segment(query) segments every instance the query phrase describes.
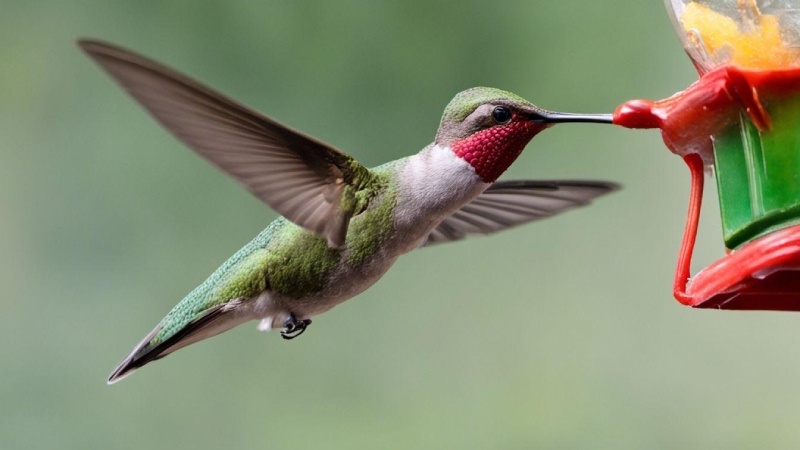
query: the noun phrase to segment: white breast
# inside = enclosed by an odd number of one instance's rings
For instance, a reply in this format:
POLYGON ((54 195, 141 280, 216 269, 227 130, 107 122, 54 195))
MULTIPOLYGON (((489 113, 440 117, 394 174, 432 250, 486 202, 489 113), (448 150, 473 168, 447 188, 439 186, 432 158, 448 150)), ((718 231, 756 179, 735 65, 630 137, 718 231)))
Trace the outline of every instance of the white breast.
POLYGON ((411 248, 415 248, 441 221, 482 193, 490 184, 482 181, 469 163, 456 156, 450 148, 434 145, 430 145, 416 155, 409 157, 407 162, 400 172, 398 203, 395 218, 396 231, 407 239, 413 241, 411 248))

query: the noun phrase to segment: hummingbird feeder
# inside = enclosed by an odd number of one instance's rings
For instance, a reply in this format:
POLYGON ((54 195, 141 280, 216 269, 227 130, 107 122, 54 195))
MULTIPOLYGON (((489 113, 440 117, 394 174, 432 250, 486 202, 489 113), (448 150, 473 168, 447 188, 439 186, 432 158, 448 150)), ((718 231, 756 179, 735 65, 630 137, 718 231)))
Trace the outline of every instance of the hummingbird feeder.
POLYGON ((661 101, 632 100, 618 106, 613 123, 630 128, 660 128, 665 143, 669 149, 683 158, 691 172, 691 189, 687 219, 673 285, 675 299, 692 307, 743 310, 783 310, 800 311, 800 0, 665 0, 673 22, 685 49, 700 75, 700 79, 685 90, 661 101), (704 170, 712 166, 716 179, 727 255, 691 277, 690 266, 696 235, 703 192, 704 170))

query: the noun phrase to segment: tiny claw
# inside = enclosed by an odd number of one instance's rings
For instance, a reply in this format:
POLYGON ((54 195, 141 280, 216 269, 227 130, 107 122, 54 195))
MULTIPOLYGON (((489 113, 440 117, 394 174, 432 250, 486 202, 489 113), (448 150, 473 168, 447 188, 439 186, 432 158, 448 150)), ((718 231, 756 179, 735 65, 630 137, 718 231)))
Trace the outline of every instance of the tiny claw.
POLYGON ((297 320, 293 313, 290 313, 289 317, 284 321, 284 329, 280 333, 281 337, 286 340, 290 340, 295 338, 301 335, 311 323, 311 319, 297 320))

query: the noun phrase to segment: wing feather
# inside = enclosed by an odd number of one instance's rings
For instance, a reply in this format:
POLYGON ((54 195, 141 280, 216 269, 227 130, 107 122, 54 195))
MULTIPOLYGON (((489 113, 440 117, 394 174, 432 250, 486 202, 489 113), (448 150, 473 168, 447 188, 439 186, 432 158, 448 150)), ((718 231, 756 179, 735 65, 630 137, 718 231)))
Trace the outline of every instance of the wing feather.
POLYGON ((365 181, 369 171, 338 149, 283 125, 214 91, 207 87, 156 62, 122 48, 98 41, 82 40, 78 44, 133 97, 178 139, 216 166, 234 178, 253 194, 286 218, 307 229, 325 236, 332 247, 340 246, 344 242, 351 211, 342 211, 342 195, 346 188, 365 181))
POLYGON ((474 200, 444 220, 432 231, 423 245, 427 246, 439 243, 455 241, 476 234, 490 234, 533 221, 549 217, 573 208, 589 204, 594 198, 611 192, 619 188, 617 184, 594 181, 545 181, 520 180, 496 182, 474 200))

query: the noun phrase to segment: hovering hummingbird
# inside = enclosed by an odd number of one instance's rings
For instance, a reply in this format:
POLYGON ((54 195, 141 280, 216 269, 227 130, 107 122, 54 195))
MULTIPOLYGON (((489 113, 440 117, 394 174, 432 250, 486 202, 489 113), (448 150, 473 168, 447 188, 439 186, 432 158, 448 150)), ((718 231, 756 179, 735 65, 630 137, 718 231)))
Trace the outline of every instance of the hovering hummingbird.
POLYGON ((535 135, 556 122, 612 122, 611 114, 583 115, 544 111, 513 93, 482 86, 461 92, 447 105, 433 143, 416 154, 369 169, 336 148, 290 128, 156 62, 119 47, 95 40, 81 40, 78 45, 156 118, 175 137, 229 175, 281 215, 178 303, 114 370, 107 382, 114 383, 146 364, 186 346, 255 319, 261 331, 282 327, 281 336, 287 340, 299 336, 311 323, 311 319, 370 287, 388 270, 399 256, 421 247, 458 240, 473 234, 489 234, 581 206, 618 187, 611 183, 592 181, 496 181, 535 135))

